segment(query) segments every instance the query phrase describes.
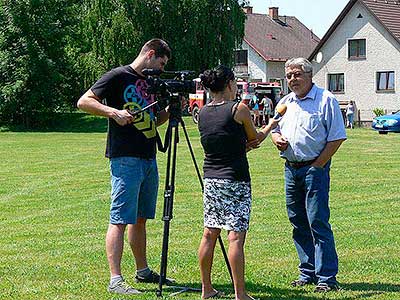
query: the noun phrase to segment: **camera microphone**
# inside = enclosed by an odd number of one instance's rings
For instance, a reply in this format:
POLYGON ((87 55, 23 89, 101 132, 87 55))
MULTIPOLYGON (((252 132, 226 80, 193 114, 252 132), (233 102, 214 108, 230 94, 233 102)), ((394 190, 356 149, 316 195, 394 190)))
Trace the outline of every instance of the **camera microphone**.
POLYGON ((287 109, 287 105, 285 104, 281 104, 276 107, 276 113, 274 117, 272 117, 276 120, 280 119, 285 114, 287 109))
POLYGON ((190 76, 196 74, 194 73, 196 72, 187 70, 177 71, 164 71, 160 69, 143 69, 141 73, 145 76, 159 76, 162 74, 173 75, 190 76))
POLYGON ((146 76, 157 76, 161 75, 164 71, 163 71, 160 69, 143 69, 141 73, 146 76))

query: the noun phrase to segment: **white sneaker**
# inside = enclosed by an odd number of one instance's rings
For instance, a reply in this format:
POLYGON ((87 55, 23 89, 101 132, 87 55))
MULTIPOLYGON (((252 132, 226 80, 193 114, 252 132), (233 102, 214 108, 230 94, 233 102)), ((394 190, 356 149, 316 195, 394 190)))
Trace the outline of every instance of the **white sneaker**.
POLYGON ((113 293, 125 295, 130 295, 141 294, 141 292, 135 289, 130 286, 122 279, 121 279, 111 286, 112 285, 109 285, 108 290, 108 292, 113 293))

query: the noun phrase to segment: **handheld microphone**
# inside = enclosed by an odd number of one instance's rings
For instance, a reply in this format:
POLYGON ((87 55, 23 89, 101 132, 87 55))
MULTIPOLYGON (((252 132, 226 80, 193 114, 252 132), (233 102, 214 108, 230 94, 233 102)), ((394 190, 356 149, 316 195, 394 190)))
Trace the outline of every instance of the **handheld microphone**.
POLYGON ((274 117, 272 117, 276 120, 277 120, 283 117, 283 116, 286 112, 287 108, 287 105, 285 104, 281 104, 276 107, 276 113, 274 117))

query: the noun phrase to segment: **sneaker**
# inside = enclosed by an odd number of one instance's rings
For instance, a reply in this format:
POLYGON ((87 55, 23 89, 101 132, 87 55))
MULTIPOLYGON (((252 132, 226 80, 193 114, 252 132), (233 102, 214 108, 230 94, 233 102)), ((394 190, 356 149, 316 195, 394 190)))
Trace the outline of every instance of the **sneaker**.
POLYGON ((113 293, 125 295, 130 295, 141 294, 141 292, 135 289, 130 286, 123 280, 120 280, 113 285, 109 285, 108 290, 108 292, 113 293))
POLYGON ((299 279, 297 280, 295 280, 291 282, 291 286, 294 287, 301 287, 307 285, 315 283, 311 281, 307 281, 299 279))
POLYGON ((315 289, 314 292, 321 293, 323 293, 331 291, 338 291, 339 289, 339 287, 337 283, 328 284, 326 283, 318 283, 318 284, 315 289))
MULTIPOLYGON (((135 281, 139 283, 159 283, 160 279, 160 275, 152 270, 150 270, 150 273, 146 276, 145 277, 137 275, 135 277, 135 281)), ((163 283, 167 285, 171 285, 175 283, 176 282, 172 279, 166 278, 164 282, 163 283)))

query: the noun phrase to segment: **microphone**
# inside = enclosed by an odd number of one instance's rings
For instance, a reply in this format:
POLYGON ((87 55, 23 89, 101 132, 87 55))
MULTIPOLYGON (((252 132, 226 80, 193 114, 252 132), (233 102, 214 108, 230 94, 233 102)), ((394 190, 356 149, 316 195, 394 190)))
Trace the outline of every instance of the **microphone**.
POLYGON ((176 71, 165 71, 158 69, 143 69, 141 73, 146 76, 160 76, 161 74, 174 75, 182 75, 186 76, 193 75, 196 73, 193 71, 188 70, 176 71))
POLYGON ((283 117, 283 116, 286 112, 287 108, 287 105, 285 104, 279 104, 276 108, 276 113, 274 117, 272 117, 276 120, 277 120, 283 117))
POLYGON ((158 69, 143 69, 141 73, 146 76, 158 76, 162 74, 163 72, 162 70, 158 69))

